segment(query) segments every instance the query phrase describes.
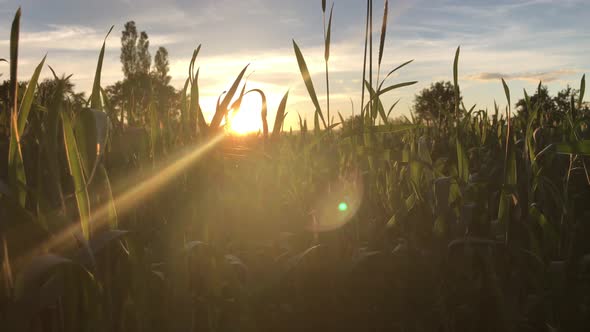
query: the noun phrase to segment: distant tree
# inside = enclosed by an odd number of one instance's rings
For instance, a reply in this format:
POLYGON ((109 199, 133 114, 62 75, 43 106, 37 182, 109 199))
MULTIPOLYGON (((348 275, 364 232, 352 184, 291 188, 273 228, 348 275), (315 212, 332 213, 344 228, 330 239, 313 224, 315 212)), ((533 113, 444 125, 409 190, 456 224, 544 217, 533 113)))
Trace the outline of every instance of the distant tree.
MULTIPOLYGON (((555 103, 558 110, 562 112, 568 112, 571 108, 571 102, 573 98, 575 104, 577 102, 580 94, 580 90, 574 89, 568 85, 567 87, 558 92, 556 96, 553 99, 555 103)), ((586 112, 590 109, 588 103, 583 103, 581 111, 586 112)))
MULTIPOLYGON (((0 136, 8 136, 9 130, 9 123, 11 106, 10 105, 10 81, 5 79, 0 85, 0 136)), ((21 81, 18 85, 18 97, 19 105, 25 90, 26 90, 27 82, 21 81)))
MULTIPOLYGON (((447 120, 455 111, 455 96, 454 85, 450 82, 439 81, 431 84, 429 88, 424 89, 414 97, 414 111, 418 118, 428 122, 441 123, 447 120)), ((460 95, 459 104, 463 98, 460 95)))
MULTIPOLYGON (((60 80, 64 80, 64 89, 65 90, 61 91, 63 100, 67 100, 73 105, 74 109, 78 109, 82 107, 86 104, 86 101, 84 92, 76 93, 74 89, 75 85, 70 81, 69 77, 65 77, 64 74, 60 80)), ((39 83, 36 92, 36 102, 40 105, 48 105, 56 92, 58 82, 54 79, 46 79, 39 83)))
POLYGON ((149 39, 147 34, 144 30, 140 33, 140 37, 137 44, 137 56, 136 73, 142 75, 146 75, 149 73, 151 65, 151 56, 149 50, 149 39))
MULTIPOLYGON (((560 122, 566 114, 571 111, 571 102, 573 97, 574 103, 576 103, 579 95, 579 90, 574 89, 569 86, 559 91, 556 96, 552 97, 549 93, 547 86, 540 84, 534 95, 530 96, 530 104, 534 107, 538 107, 542 117, 549 123, 553 123, 560 122)), ((528 110, 525 99, 521 99, 517 102, 516 107, 518 116, 524 119, 528 118, 530 110, 528 110)), ((589 110, 588 103, 583 103, 581 111, 587 114, 589 110)))
POLYGON ((121 37, 121 53, 120 58, 122 65, 124 75, 126 79, 131 79, 148 74, 151 66, 151 56, 149 50, 149 38, 147 33, 143 30, 139 35, 134 21, 130 21, 125 24, 121 37))
MULTIPOLYGON (((558 109, 556 104, 553 98, 549 94, 547 86, 539 84, 539 85, 535 94, 529 97, 531 105, 538 105, 541 112, 548 115, 557 115, 558 109)), ((530 111, 527 107, 527 104, 524 98, 519 100, 516 104, 517 115, 527 120, 530 111)))
POLYGON ((126 28, 122 31, 121 42, 121 52, 120 59, 123 66, 123 71, 125 78, 129 78, 134 75, 136 71, 137 57, 137 48, 136 46, 138 37, 137 32, 136 26, 134 21, 130 21, 125 24, 124 28, 126 28))
POLYGON ((121 53, 120 58, 125 79, 110 86, 105 89, 110 102, 111 111, 117 115, 121 124, 140 125, 146 121, 148 103, 152 102, 161 114, 168 113, 175 113, 177 95, 175 90, 170 84, 168 52, 165 47, 159 47, 153 60, 153 69, 151 55, 149 49, 150 44, 148 35, 144 30, 139 34, 134 21, 130 21, 125 24, 121 37, 121 53))
POLYGON ((121 53, 120 58, 125 79, 120 83, 106 88, 110 96, 112 108, 121 112, 127 111, 127 115, 121 115, 121 117, 130 120, 133 118, 140 121, 146 116, 146 112, 152 90, 152 79, 150 75, 151 57, 149 50, 149 39, 148 34, 144 31, 138 34, 138 30, 134 21, 129 21, 124 26, 121 37, 121 53), (137 114, 131 114, 133 108, 137 114))
POLYGON ((170 83, 171 78, 172 77, 168 76, 169 70, 169 66, 168 53, 167 49, 163 47, 159 47, 154 58, 154 76, 159 80, 166 85, 170 83))

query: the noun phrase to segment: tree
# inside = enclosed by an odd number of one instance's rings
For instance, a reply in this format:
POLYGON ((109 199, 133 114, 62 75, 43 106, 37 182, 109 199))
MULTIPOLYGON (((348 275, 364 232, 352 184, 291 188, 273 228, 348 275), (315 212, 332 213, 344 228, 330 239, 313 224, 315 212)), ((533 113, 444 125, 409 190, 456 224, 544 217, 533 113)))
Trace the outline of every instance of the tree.
POLYGON ((149 39, 148 34, 144 31, 138 34, 138 30, 134 21, 129 21, 124 26, 121 37, 121 53, 120 58, 122 65, 123 72, 125 77, 123 82, 118 82, 106 89, 111 99, 111 105, 113 109, 122 112, 127 111, 126 115, 121 114, 122 122, 125 119, 133 123, 133 119, 141 121, 145 116, 152 90, 152 79, 150 75, 151 57, 149 50, 149 39), (134 112, 137 114, 130 114, 134 112))
POLYGON ((170 82, 171 78, 168 74, 169 70, 169 66, 168 53, 167 49, 163 47, 159 47, 154 58, 154 76, 159 80, 166 85, 170 82))
POLYGON ((137 55, 136 74, 144 75, 148 75, 151 65, 151 56, 149 50, 149 41, 147 33, 144 31, 142 31, 139 39, 137 45, 137 55))
POLYGON ((149 48, 150 44, 148 35, 144 30, 139 34, 134 21, 130 21, 125 24, 121 37, 121 53, 120 58, 125 79, 105 88, 105 90, 110 102, 110 107, 112 114, 117 114, 120 124, 139 125, 145 123, 149 102, 164 116, 174 116, 180 107, 176 91, 170 84, 168 52, 165 47, 159 47, 153 60, 153 68, 149 48))
MULTIPOLYGON (((539 110, 546 114, 556 114, 557 110, 557 106, 553 98, 549 94, 547 86, 540 84, 539 85, 535 94, 529 97, 531 105, 539 105, 539 110)), ((516 105, 517 114, 525 119, 527 119, 530 111, 527 107, 526 99, 520 99, 516 105)))
MULTIPOLYGON (((455 111, 455 96, 454 85, 450 82, 439 81, 431 84, 429 88, 424 89, 415 96, 414 105, 414 110, 419 119, 429 122, 441 123, 447 120, 455 111)), ((460 95, 459 102, 463 99, 460 95)))
POLYGON ((125 78, 129 78, 136 72, 137 54, 137 50, 136 46, 137 42, 137 30, 134 21, 129 21, 124 25, 125 30, 122 31, 121 42, 121 54, 120 59, 122 63, 123 67, 123 71, 125 78))
MULTIPOLYGON (((86 103, 86 101, 84 92, 76 93, 74 89, 74 84, 70 80, 70 76, 66 77, 63 74, 61 79, 64 83, 62 92, 61 90, 63 100, 68 100, 76 110, 82 108, 86 103)), ((46 79, 39 83, 36 92, 36 102, 40 105, 48 105, 51 101, 55 94, 57 90, 58 81, 55 79, 46 79)))
MULTIPOLYGON (((574 89, 569 86, 559 91, 555 97, 550 96, 547 86, 539 84, 537 91, 533 96, 530 96, 530 102, 531 106, 536 107, 538 106, 539 111, 544 119, 549 123, 557 123, 562 120, 566 113, 570 112, 571 108, 571 100, 577 101, 579 94, 579 90, 574 89)), ((518 116, 528 120, 529 112, 525 99, 520 99, 516 105, 518 116)), ((588 111, 588 105, 584 104, 581 110, 584 113, 588 111)))
POLYGON ((122 32, 121 41, 121 54, 120 59, 122 63, 124 75, 126 79, 131 79, 149 74, 151 63, 151 56, 149 50, 149 38, 147 33, 143 31, 138 35, 137 29, 134 21, 130 21, 126 23, 122 32))

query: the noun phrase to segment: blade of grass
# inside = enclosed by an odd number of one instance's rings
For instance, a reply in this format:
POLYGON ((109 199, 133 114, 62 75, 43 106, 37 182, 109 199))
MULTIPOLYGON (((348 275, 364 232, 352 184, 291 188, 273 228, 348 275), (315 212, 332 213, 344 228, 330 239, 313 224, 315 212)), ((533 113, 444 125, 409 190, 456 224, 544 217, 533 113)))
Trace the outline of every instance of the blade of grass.
POLYGON ((45 56, 36 68, 28 84, 21 101, 20 109, 17 116, 18 120, 17 129, 13 133, 10 140, 8 161, 11 181, 10 181, 15 187, 19 197, 19 201, 24 208, 26 201, 26 190, 22 190, 26 185, 26 177, 22 155, 20 140, 16 139, 22 137, 28 118, 34 97, 35 91, 40 74, 45 62, 46 56, 45 56))
POLYGON ((271 136, 273 140, 277 140, 280 135, 280 133, 283 123, 284 123, 285 113, 289 91, 287 91, 283 97, 279 105, 276 116, 273 128, 272 136, 271 136))
MULTIPOLYGON (((388 0, 385 0, 383 19, 382 24, 380 42, 378 61, 379 68, 380 68, 382 61, 384 50, 385 41, 387 28, 388 14, 388 0)), ((378 70, 378 74, 379 76, 379 72, 378 70)), ((379 81, 379 79, 376 80, 379 81)))
POLYGON ((240 83, 249 65, 244 67, 244 68, 237 77, 225 96, 218 106, 215 113, 210 125, 210 128, 217 129, 220 125, 223 118, 225 114, 229 111, 228 107, 235 94, 240 83))
MULTIPOLYGON (((366 24, 365 29, 364 51, 363 62, 363 71, 361 85, 362 85, 361 104, 361 118, 364 124, 364 109, 363 104, 364 106, 365 88, 366 75, 367 63, 367 54, 368 44, 369 22, 369 14, 370 0, 367 0, 366 24)), ((361 127, 364 128, 364 125, 361 127)))
POLYGON ((100 91, 101 87, 101 75, 104 57, 105 52, 106 40, 110 34, 114 27, 114 24, 109 30, 106 35, 104 39, 102 47, 100 52, 96 69, 95 75, 91 97, 91 108, 98 110, 102 110, 103 108, 100 91))
MULTIPOLYGON (((12 22, 10 44, 10 72, 9 95, 10 104, 9 108, 10 132, 10 141, 8 161, 8 168, 9 184, 17 194, 20 205, 24 208, 26 203, 26 176, 24 168, 21 145, 21 141, 20 137, 22 132, 18 130, 19 126, 18 99, 18 79, 17 75, 18 61, 18 50, 21 10, 19 6, 12 22)), ((22 119, 26 122, 26 119, 22 119)))
POLYGON ((9 96, 12 109, 16 120, 16 113, 18 109, 17 105, 18 101, 18 79, 17 75, 18 59, 18 54, 20 26, 21 8, 19 7, 15 15, 13 20, 11 29, 10 48, 10 79, 9 90, 10 96, 9 96))
POLYGON ((251 89, 244 94, 246 94, 254 92, 259 94, 261 98, 262 102, 261 109, 261 117, 263 128, 263 134, 265 139, 269 138, 268 137, 268 132, 267 111, 267 100, 265 95, 263 91, 259 89, 251 89))
MULTIPOLYGON (((373 111, 374 113, 378 113, 381 117, 382 120, 386 125, 387 121, 387 117, 384 110, 381 100, 377 97, 375 97, 376 93, 366 80, 365 83, 371 97, 371 100, 374 100, 376 106, 373 107, 373 111)), ((376 118, 377 114, 371 114, 372 118, 376 118)))
MULTIPOLYGON (((200 98, 199 91, 199 87, 198 80, 200 71, 200 67, 196 73, 194 77, 191 81, 191 85, 190 104, 188 119, 189 123, 193 113, 195 114, 198 128, 202 133, 207 133, 210 126, 207 124, 201 109, 199 99, 200 98)), ((212 129, 216 127, 211 126, 212 129)))
POLYGON ((325 128, 327 128, 327 125, 324 119, 322 112, 312 80, 307 66, 303 55, 297 43, 293 39, 293 45, 297 60, 300 71, 305 84, 311 99, 316 109, 316 112, 321 119, 325 128))
POLYGON ((388 119, 390 115, 390 114, 400 101, 402 99, 399 99, 393 104, 392 105, 388 111, 386 115, 388 119))
MULTIPOLYGON (((366 110, 373 101, 377 98, 386 93, 396 89, 412 85, 418 83, 418 81, 409 81, 411 82, 407 82, 395 84, 376 92, 366 104, 363 108, 363 110, 366 110)), ((365 81, 365 85, 369 82, 365 81)))
POLYGON ((70 172, 73 180, 76 200, 83 234, 86 240, 90 239, 90 227, 89 223, 90 213, 90 202, 85 178, 83 174, 83 166, 80 154, 78 149, 70 115, 67 110, 60 113, 63 126, 64 143, 66 150, 66 154, 70 172))
POLYGON ((578 109, 581 110, 584 103, 584 94, 586 91, 586 75, 585 73, 582 77, 582 81, 580 83, 580 95, 578 98, 578 109))
POLYGON ((453 71, 454 86, 455 98, 454 104, 455 108, 455 117, 456 123, 457 123, 459 115, 459 101, 460 91, 458 83, 458 64, 460 52, 460 46, 459 46, 456 51, 454 60, 453 71))
MULTIPOLYGON (((331 27, 332 23, 332 18, 334 3, 332 3, 327 30, 327 33, 325 30, 325 64, 326 88, 327 108, 328 126, 330 123, 330 95, 329 74, 329 65, 328 65, 330 54, 331 27)), ((324 20, 325 22, 325 17, 324 20)))
POLYGON ((386 76, 381 82, 378 87, 378 90, 382 90, 381 89, 386 80, 394 73, 398 70, 409 64, 413 62, 414 61, 413 59, 408 61, 407 61, 390 71, 386 76))

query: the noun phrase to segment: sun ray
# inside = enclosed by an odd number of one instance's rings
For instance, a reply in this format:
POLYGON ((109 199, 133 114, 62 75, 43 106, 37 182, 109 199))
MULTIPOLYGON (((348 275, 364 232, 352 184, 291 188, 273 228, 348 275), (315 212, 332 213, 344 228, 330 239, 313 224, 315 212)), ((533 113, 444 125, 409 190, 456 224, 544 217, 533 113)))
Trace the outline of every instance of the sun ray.
MULTIPOLYGON (((222 141, 225 135, 222 133, 215 136, 208 141, 190 150, 180 154, 166 165, 155 170, 146 177, 132 180, 138 185, 133 186, 129 189, 114 197, 118 212, 123 213, 135 207, 156 191, 176 177, 180 173, 192 165, 215 146, 222 141)), ((79 221, 67 227, 46 241, 42 243, 25 255, 19 258, 18 261, 24 261, 57 247, 65 244, 70 240, 73 245, 75 239, 81 239, 81 224, 79 221)), ((107 203, 94 210, 90 217, 89 223, 92 229, 96 230, 105 226, 108 222, 109 204, 107 203)))

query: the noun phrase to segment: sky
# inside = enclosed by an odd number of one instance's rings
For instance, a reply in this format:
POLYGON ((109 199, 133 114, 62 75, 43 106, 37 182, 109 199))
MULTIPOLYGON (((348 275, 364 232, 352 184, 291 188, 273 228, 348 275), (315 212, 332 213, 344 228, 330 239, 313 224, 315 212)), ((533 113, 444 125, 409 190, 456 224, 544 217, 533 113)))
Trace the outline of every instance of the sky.
MULTIPOLYGON (((8 58, 10 25, 17 7, 22 6, 19 79, 26 80, 46 53, 48 63, 59 73, 71 74, 77 90, 90 92, 99 51, 106 33, 113 24, 114 30, 108 38, 102 78, 103 87, 123 78, 120 60, 120 38, 124 23, 133 19, 139 31, 148 32, 152 57, 160 45, 169 50, 172 85, 181 89, 187 76, 190 58, 197 45, 203 45, 196 66, 200 68, 200 86, 202 106, 206 113, 212 113, 219 94, 226 90, 244 66, 249 65, 248 87, 262 89, 267 95, 271 122, 284 92, 290 90, 286 126, 297 128, 297 112, 313 123, 313 107, 297 66, 292 40, 298 43, 307 61, 321 104, 325 110, 324 45, 321 0, 186 0, 169 1, 147 0, 114 0, 92 1, 73 0, 29 1, 0 0, 0 58, 8 58)), ((506 103, 500 78, 505 78, 512 91, 513 101, 523 96, 523 88, 532 94, 541 79, 553 94, 568 85, 578 87, 582 75, 590 72, 590 0, 394 0, 390 2, 387 34, 381 76, 407 60, 415 61, 388 79, 385 85, 417 80, 418 84, 388 93, 384 99, 386 109, 400 97, 400 102, 392 113, 393 117, 409 114, 415 95, 435 81, 452 80, 452 68, 455 49, 460 45, 459 83, 467 108, 477 103, 477 109, 491 108, 495 99, 501 106, 506 103)), ((345 117, 360 110, 366 0, 334 0, 330 70, 331 102, 332 115, 339 110, 345 117)), ((378 46, 384 0, 374 0, 374 50, 378 46)), ((8 65, 0 63, 2 79, 8 77, 8 65)), ((51 72, 46 67, 41 76, 50 78, 51 72)))

